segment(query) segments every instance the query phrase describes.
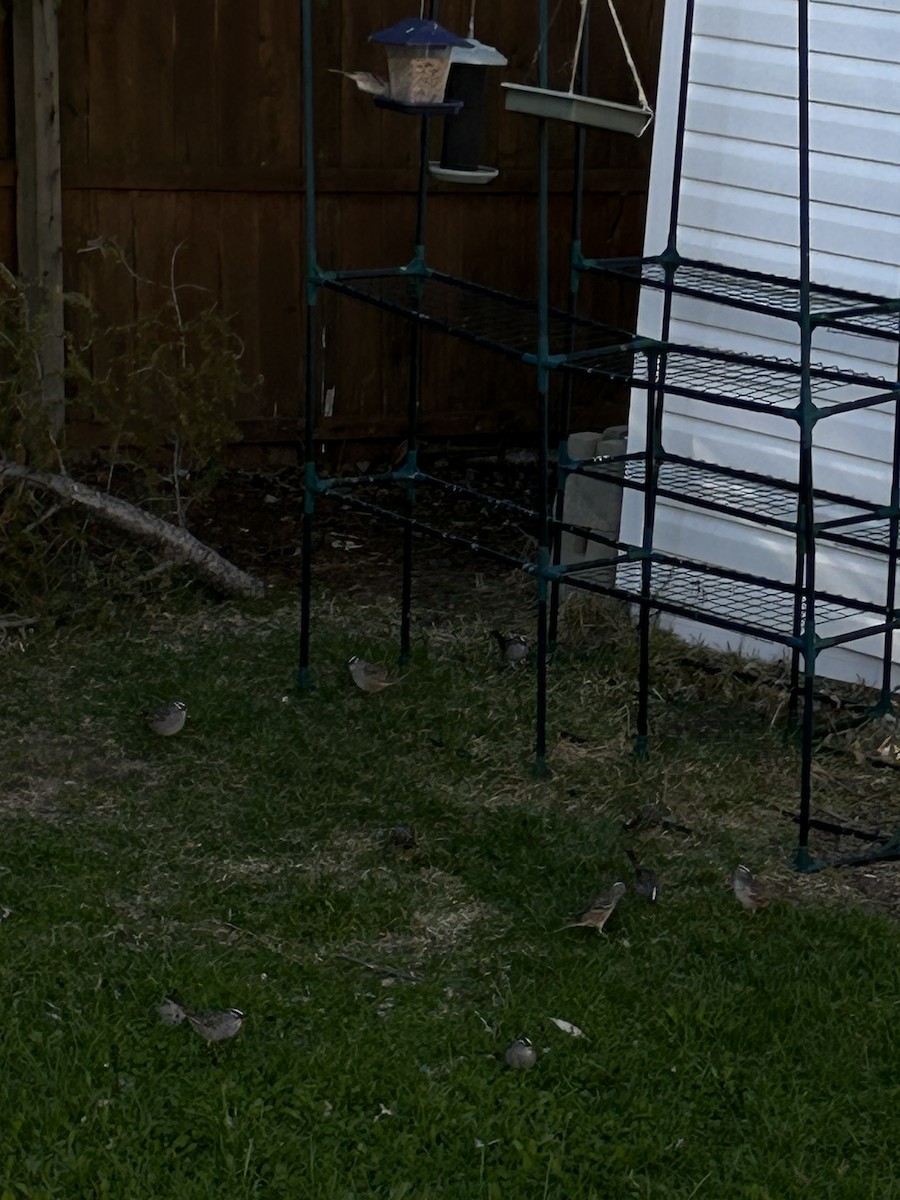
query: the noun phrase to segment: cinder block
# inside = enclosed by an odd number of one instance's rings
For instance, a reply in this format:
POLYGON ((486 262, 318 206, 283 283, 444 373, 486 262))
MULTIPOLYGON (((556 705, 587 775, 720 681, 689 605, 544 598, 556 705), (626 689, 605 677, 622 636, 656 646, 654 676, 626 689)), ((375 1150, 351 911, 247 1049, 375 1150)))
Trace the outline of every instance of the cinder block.
MULTIPOLYGON (((570 475, 567 479, 564 496, 563 520, 567 523, 580 526, 588 531, 612 538, 618 537, 622 502, 622 488, 617 484, 580 475, 570 475)), ((627 444, 627 426, 612 426, 601 432, 582 432, 569 435, 567 445, 569 456, 577 460, 625 454, 627 444)), ((561 563, 568 564, 614 557, 615 549, 574 533, 563 532, 561 544, 561 563)), ((610 582, 611 568, 598 567, 587 573, 587 577, 606 583, 610 582)), ((610 466, 610 472, 621 476, 625 467, 621 463, 610 466)), ((573 589, 562 587, 561 598, 570 594, 573 589)))

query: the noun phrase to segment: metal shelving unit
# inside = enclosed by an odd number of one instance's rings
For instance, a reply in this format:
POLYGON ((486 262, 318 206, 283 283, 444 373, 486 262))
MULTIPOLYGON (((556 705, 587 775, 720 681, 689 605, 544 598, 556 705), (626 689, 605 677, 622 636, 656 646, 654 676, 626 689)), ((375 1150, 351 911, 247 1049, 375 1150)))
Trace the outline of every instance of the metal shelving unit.
MULTIPOLYGON (((410 262, 385 269, 329 271, 317 261, 311 44, 312 0, 301 0, 303 21, 307 245, 306 473, 299 684, 309 684, 312 527, 317 500, 323 494, 401 528, 403 535, 400 659, 409 656, 414 533, 422 533, 504 561, 535 576, 537 594, 535 755, 539 768, 545 759, 547 655, 555 639, 560 584, 621 599, 636 607, 641 655, 638 683, 637 752, 647 752, 650 615, 657 610, 783 645, 792 651, 793 712, 802 698, 798 868, 817 866, 810 855, 813 700, 817 657, 824 649, 878 636, 884 640, 881 712, 889 708, 893 632, 900 626, 896 592, 900 514, 900 382, 813 361, 813 337, 819 329, 900 343, 900 300, 813 284, 809 271, 808 0, 798 2, 800 276, 794 279, 680 257, 676 243, 694 5, 687 0, 669 237, 665 252, 656 256, 615 260, 588 259, 581 254, 581 195, 585 131, 576 130, 572 236, 573 284, 567 311, 548 304, 548 118, 535 116, 538 148, 537 296, 534 302, 430 269, 425 256, 428 118, 421 119, 418 207, 410 262), (535 503, 527 507, 425 474, 418 465, 417 441, 422 329, 434 329, 534 367, 538 420, 535 503), (316 301, 322 289, 395 314, 409 323, 408 455, 399 470, 336 480, 320 477, 316 464, 316 301), (798 430, 797 483, 673 454, 665 450, 666 402, 676 396, 792 422, 798 430), (565 435, 559 447, 557 491, 553 505, 549 486, 549 385, 554 371, 564 378, 564 435, 572 380, 583 375, 617 381, 646 393, 645 449, 612 459, 576 461, 567 456, 565 435), (730 515, 748 526, 781 530, 794 537, 794 565, 790 580, 750 575, 660 552, 654 532, 659 499, 730 515), (889 504, 877 504, 817 488, 812 474, 816 425, 845 412, 885 404, 893 407, 893 464, 889 504), (799 328, 799 353, 787 360, 670 342, 673 297, 682 294, 791 321, 799 328), (534 559, 520 559, 484 541, 461 537, 417 516, 417 495, 423 488, 438 488, 529 521, 538 543, 534 559), (574 474, 592 476, 641 493, 644 529, 638 545, 609 539, 562 521, 564 482, 574 474), (577 313, 578 279, 591 272, 663 292, 661 337, 644 338, 577 313), (887 583, 883 604, 823 592, 816 581, 816 550, 820 541, 876 553, 886 560, 887 583), (615 553, 574 567, 559 563, 560 534, 568 529, 615 553), (395 504, 384 501, 385 484, 392 486, 395 504)), ((548 2, 538 0, 540 46, 537 63, 539 87, 547 87, 548 2)), ((581 79, 586 80, 588 62, 582 50, 581 79)))
MULTIPOLYGON (((571 264, 576 275, 597 274, 661 292, 663 304, 656 385, 648 390, 645 450, 620 459, 617 467, 563 459, 563 472, 593 474, 644 493, 643 551, 655 564, 641 576, 640 621, 646 624, 649 601, 663 610, 791 647, 793 712, 802 694, 798 869, 818 868, 809 848, 809 832, 817 824, 811 813, 811 778, 816 660, 824 649, 873 635, 882 637, 882 685, 876 712, 890 711, 893 634, 900 624, 896 600, 900 496, 900 373, 891 381, 814 362, 815 335, 821 331, 885 340, 900 348, 900 299, 827 286, 812 281, 810 270, 809 0, 797 0, 799 274, 795 279, 680 255, 677 238, 693 35, 694 0, 686 0, 668 239, 662 254, 614 260, 585 257, 576 231, 571 264), (734 591, 720 575, 713 588, 705 571, 698 593, 691 597, 691 565, 680 574, 679 599, 666 601, 655 570, 656 503, 661 499, 729 515, 744 523, 790 532, 794 538, 794 573, 791 585, 749 577, 734 591), (797 428, 797 484, 666 452, 664 441, 666 400, 677 395, 750 412, 763 412, 792 421, 797 428), (813 459, 818 422, 877 404, 890 407, 894 428, 889 503, 870 503, 815 487, 813 459), (670 343, 674 297, 684 296, 793 323, 800 335, 797 357, 786 361, 763 360, 670 343), (883 556, 886 561, 885 603, 873 607, 821 593, 816 583, 817 549, 823 543, 849 546, 883 556)), ((640 688, 647 688, 647 663, 642 661, 640 688)))

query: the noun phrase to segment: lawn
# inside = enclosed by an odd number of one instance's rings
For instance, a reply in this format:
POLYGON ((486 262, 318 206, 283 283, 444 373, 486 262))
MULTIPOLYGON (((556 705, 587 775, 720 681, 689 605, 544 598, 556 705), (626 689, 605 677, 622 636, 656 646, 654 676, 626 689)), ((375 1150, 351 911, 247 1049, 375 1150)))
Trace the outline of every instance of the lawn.
MULTIPOLYGON (((900 932, 895 918, 896 864, 799 876, 789 867, 796 829, 781 813, 796 806, 797 754, 783 730, 783 676, 767 669, 749 684, 734 663, 655 634, 651 759, 633 761, 635 639, 623 615, 598 605, 572 611, 550 673, 550 779, 536 778, 529 764, 534 695, 531 667, 505 667, 487 630, 528 613, 526 593, 513 584, 478 591, 454 613, 424 612, 411 665, 396 686, 374 696, 356 691, 345 664, 353 652, 394 666, 394 607, 374 597, 323 598, 316 608, 313 693, 294 693, 297 608, 282 597, 251 606, 198 604, 182 613, 125 616, 116 627, 64 631, 4 645, 0 780, 0 964, 5 1011, 1 1027, 0 1198, 244 1198, 678 1198, 900 1197, 894 1145, 900 1101, 900 1055, 893 1042, 900 1001, 900 932), (602 934, 559 927, 617 877, 631 880, 626 846, 658 872, 663 894, 655 906, 629 888, 602 934), (157 1008, 170 991, 198 1009, 238 1006, 248 1015, 239 1035, 213 1050, 187 1026, 165 1026, 157 1008), (748 863, 774 900, 764 912, 744 912, 725 881, 738 862, 748 863), (141 721, 141 710, 178 697, 189 705, 184 732, 160 739, 141 721), (509 1070, 503 1051, 521 1033, 531 1038, 539 1054, 532 1071, 509 1070), (669 824, 625 828, 653 802, 666 806, 669 824), (392 828, 411 828, 416 846, 393 845, 392 828), (573 1022, 584 1036, 565 1033, 550 1018, 573 1022)), ((896 772, 875 769, 833 740, 816 784, 845 815, 895 812, 896 772)))

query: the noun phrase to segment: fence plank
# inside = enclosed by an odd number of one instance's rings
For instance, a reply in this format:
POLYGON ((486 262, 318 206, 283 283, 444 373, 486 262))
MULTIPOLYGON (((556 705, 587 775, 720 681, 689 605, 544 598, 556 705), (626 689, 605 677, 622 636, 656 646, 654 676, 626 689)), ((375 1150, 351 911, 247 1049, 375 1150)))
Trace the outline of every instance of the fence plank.
POLYGON ((64 364, 62 287, 63 281, 57 21, 53 0, 34 0, 33 4, 17 6, 13 14, 15 113, 15 136, 18 173, 16 193, 17 258, 32 309, 45 320, 45 331, 40 351, 41 382, 39 401, 45 406, 54 434, 61 430, 64 420, 62 368, 64 364))

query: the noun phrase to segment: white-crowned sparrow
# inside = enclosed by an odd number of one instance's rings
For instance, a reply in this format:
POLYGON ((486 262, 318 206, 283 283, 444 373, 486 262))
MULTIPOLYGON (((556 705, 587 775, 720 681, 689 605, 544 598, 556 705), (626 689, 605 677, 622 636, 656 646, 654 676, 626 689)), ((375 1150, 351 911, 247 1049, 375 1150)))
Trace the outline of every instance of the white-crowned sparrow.
POLYGON ((180 700, 176 700, 154 711, 145 713, 145 717, 151 729, 160 736, 171 736, 178 733, 183 729, 187 716, 186 704, 180 700))
POLYGON ((378 692, 395 684, 398 680, 391 679, 386 668, 379 664, 370 664, 356 655, 352 655, 348 661, 348 665, 353 681, 361 690, 371 693, 378 692))
POLYGON ((215 1043, 234 1037, 239 1031, 245 1018, 243 1011, 234 1007, 224 1010, 211 1010, 199 1013, 190 1010, 176 996, 167 996, 158 1009, 161 1018, 166 1025, 177 1025, 185 1020, 209 1043, 215 1043))
POLYGON ((528 645, 526 640, 522 635, 504 634, 495 629, 490 631, 490 635, 497 643, 501 653, 509 665, 516 666, 528 655, 528 645))
POLYGON ((747 866, 740 864, 733 873, 731 881, 734 894, 743 908, 754 911, 768 906, 769 900, 760 887, 747 866))
POLYGON ((388 81, 376 74, 365 71, 344 71, 340 69, 331 68, 330 72, 341 74, 352 80, 360 91, 368 94, 386 96, 391 92, 388 81))
POLYGON ((604 926, 613 912, 619 899, 627 890, 624 881, 616 880, 611 887, 599 895, 587 909, 571 921, 560 928, 591 927, 596 929, 599 934, 603 933, 604 926))
POLYGON ((504 1055, 507 1065, 515 1069, 529 1069, 536 1064, 537 1054, 530 1040, 524 1036, 520 1036, 506 1050, 504 1055))
POLYGON ((245 1018, 243 1011, 235 1007, 224 1010, 214 1010, 201 1013, 194 1013, 186 1010, 185 1015, 192 1027, 209 1043, 216 1043, 230 1038, 236 1035, 239 1031, 245 1018))
POLYGON ((639 863, 634 853, 630 848, 626 848, 626 854, 631 862, 634 869, 634 886, 636 891, 647 898, 650 902, 655 902, 659 896, 659 884, 654 872, 649 868, 639 863))

